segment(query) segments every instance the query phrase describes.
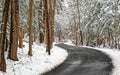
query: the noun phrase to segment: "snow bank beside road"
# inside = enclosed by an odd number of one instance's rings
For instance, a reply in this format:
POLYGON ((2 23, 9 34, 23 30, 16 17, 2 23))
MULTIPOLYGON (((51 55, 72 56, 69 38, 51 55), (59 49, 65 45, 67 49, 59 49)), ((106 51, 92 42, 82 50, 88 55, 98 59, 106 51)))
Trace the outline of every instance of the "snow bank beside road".
MULTIPOLYGON (((120 50, 114 49, 100 48, 87 47, 90 48, 91 48, 102 51, 103 52, 110 56, 112 59, 113 64, 114 66, 112 75, 120 75, 120 50)), ((83 46, 86 47, 88 46, 83 46)))
POLYGON ((19 61, 14 61, 7 59, 7 51, 6 53, 6 57, 7 71, 6 73, 0 72, 0 75, 37 75, 42 74, 51 70, 57 66, 64 62, 68 55, 68 54, 65 50, 58 47, 54 46, 51 52, 51 55, 48 55, 45 50, 45 46, 43 45, 41 45, 33 44, 33 55, 32 57, 28 56, 28 43, 26 43, 24 42, 25 47, 22 49, 18 49, 18 57, 19 61))

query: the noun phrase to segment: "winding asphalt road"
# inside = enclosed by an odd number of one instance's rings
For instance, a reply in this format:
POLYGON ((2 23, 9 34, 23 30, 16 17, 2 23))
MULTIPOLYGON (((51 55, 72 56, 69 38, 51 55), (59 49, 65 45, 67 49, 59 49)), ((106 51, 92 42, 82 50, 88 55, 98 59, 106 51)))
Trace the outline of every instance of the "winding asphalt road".
POLYGON ((111 75, 113 65, 112 64, 111 58, 110 58, 106 55, 100 51, 98 51, 93 49, 82 47, 75 46, 71 46, 64 44, 59 44, 55 45, 58 46, 67 50, 69 55, 68 56, 67 60, 62 64, 50 72, 49 72, 43 75, 111 75))

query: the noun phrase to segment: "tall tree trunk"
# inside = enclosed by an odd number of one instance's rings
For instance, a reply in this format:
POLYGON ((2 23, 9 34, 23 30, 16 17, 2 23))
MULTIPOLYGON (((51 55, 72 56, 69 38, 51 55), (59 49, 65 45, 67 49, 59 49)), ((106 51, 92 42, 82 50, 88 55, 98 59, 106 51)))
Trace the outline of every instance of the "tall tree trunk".
POLYGON ((49 24, 49 18, 48 5, 48 0, 44 0, 44 16, 45 20, 44 24, 45 28, 45 33, 46 37, 45 35, 46 45, 46 50, 50 56, 50 37, 49 24))
POLYGON ((49 21, 50 25, 49 23, 50 27, 49 25, 50 33, 50 39, 51 37, 50 42, 50 46, 52 49, 54 38, 54 18, 55 12, 56 0, 51 0, 53 1, 49 0, 49 21))
POLYGON ((46 44, 46 50, 50 55, 50 49, 52 48, 53 42, 54 36, 53 38, 54 34, 54 18, 55 10, 56 0, 51 0, 53 1, 49 0, 44 0, 44 21, 45 33, 46 37, 45 35, 46 42, 45 40, 46 44))
POLYGON ((52 1, 54 0, 48 0, 48 6, 49 4, 48 9, 49 14, 48 12, 49 18, 49 27, 50 39, 50 49, 52 46, 52 35, 53 37, 52 32, 52 1))
POLYGON ((32 47, 33 39, 32 36, 33 38, 32 33, 32 21, 33 11, 32 13, 33 3, 35 1, 31 0, 30 0, 29 5, 29 10, 28 19, 29 31, 29 50, 28 55, 32 56, 32 47))
MULTIPOLYGON (((4 58, 4 43, 5 43, 5 38, 4 38, 5 36, 4 35, 5 33, 2 33, 2 36, 1 37, 3 38, 0 40, 0 71, 6 72, 6 62, 5 62, 5 58, 4 58)), ((0 34, 1 35, 1 34, 0 34)))
POLYGON ((79 37, 80 38, 79 41, 80 39, 79 44, 83 45, 83 35, 80 23, 80 11, 79 0, 77 0, 77 4, 78 16, 78 25, 79 37))
POLYGON ((2 24, 2 30, 1 28, 2 32, 2 36, 1 34, 2 39, 0 41, 0 45, 1 43, 0 48, 0 70, 5 72, 6 70, 6 64, 4 56, 4 52, 5 48, 4 49, 5 45, 6 33, 7 26, 8 16, 9 9, 10 1, 11 0, 5 0, 5 4, 3 12, 2 22, 3 26, 2 24))
POLYGON ((78 34, 77 30, 78 32, 78 27, 76 23, 76 17, 74 15, 74 24, 75 26, 73 35, 74 33, 75 35, 75 45, 78 45, 78 34))
MULTIPOLYGON (((36 20, 34 20, 36 18, 36 7, 33 1, 33 3, 34 5, 33 5, 33 9, 32 10, 33 10, 33 23, 35 24, 36 20)), ((36 33, 38 33, 36 32, 36 26, 33 26, 32 29, 33 30, 33 42, 35 42, 37 37, 37 34, 36 33)), ((34 1, 34 0, 33 0, 34 1)))
POLYGON ((18 41, 18 32, 19 18, 19 3, 18 2, 20 1, 16 0, 11 0, 11 23, 10 36, 10 41, 11 45, 10 43, 9 53, 9 57, 8 58, 15 61, 18 61, 17 55, 18 41))
POLYGON ((54 41, 54 26, 55 14, 55 10, 56 4, 56 0, 53 0, 53 9, 52 10, 53 12, 52 17, 53 15, 52 26, 52 33, 53 37, 52 35, 52 41, 54 41))

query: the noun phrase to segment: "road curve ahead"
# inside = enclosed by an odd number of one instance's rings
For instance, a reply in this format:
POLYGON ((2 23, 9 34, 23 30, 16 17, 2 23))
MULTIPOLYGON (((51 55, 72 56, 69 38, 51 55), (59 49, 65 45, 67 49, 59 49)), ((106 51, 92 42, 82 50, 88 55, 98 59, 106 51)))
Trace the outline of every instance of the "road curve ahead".
POLYGON ((106 55, 100 51, 98 51, 93 49, 82 47, 75 46, 71 46, 64 44, 56 44, 56 46, 58 46, 67 50, 69 55, 68 56, 67 60, 62 64, 50 72, 49 72, 43 75, 112 75, 110 74, 112 71, 112 67, 113 67, 112 63, 111 58, 110 58, 106 55))

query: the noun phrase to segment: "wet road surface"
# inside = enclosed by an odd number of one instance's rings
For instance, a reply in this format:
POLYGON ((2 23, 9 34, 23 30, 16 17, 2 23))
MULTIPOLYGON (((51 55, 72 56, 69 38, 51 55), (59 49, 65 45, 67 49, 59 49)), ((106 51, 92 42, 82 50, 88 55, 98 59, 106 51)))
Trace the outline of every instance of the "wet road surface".
POLYGON ((69 55, 68 56, 67 60, 64 63, 57 67, 53 70, 52 71, 45 74, 43 75, 111 75, 113 65, 112 64, 111 58, 110 58, 106 55, 100 51, 95 50, 93 49, 82 47, 75 46, 71 46, 64 44, 58 44, 55 46, 58 46, 67 50, 69 55))

